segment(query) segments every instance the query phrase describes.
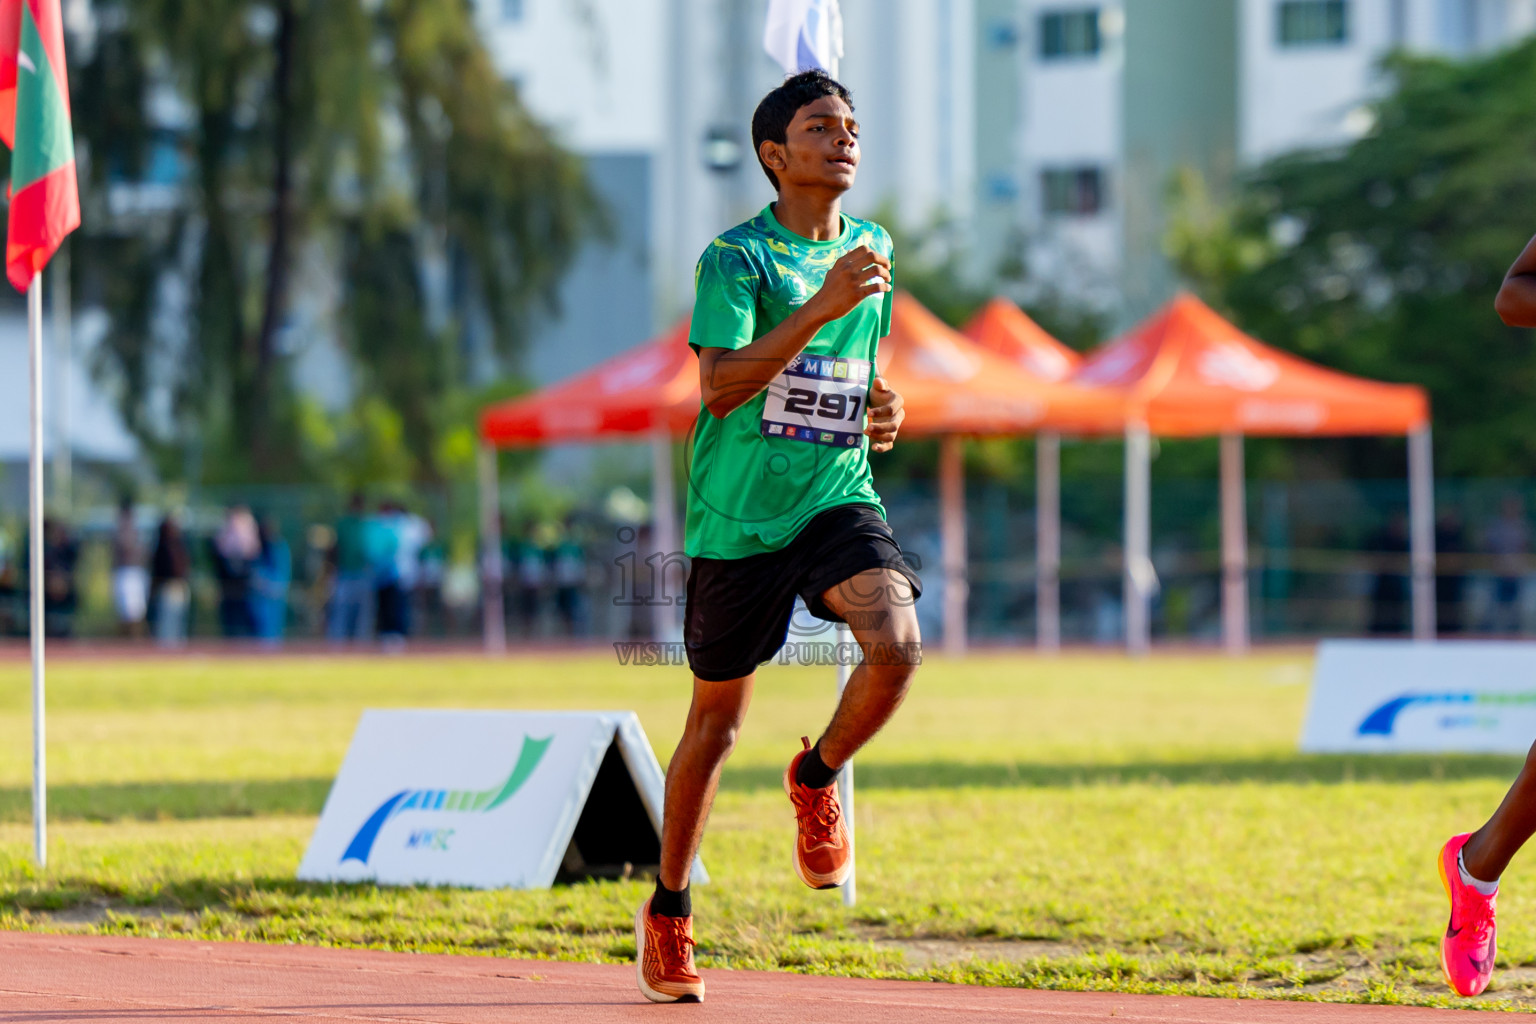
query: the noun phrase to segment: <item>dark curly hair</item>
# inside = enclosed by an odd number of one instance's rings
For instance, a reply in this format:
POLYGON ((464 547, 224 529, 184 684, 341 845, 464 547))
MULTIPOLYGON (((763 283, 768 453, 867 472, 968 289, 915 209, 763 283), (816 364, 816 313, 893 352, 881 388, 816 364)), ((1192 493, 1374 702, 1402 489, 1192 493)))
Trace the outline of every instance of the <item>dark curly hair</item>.
POLYGON ((761 167, 776 190, 781 186, 772 170, 762 163, 761 146, 765 140, 782 144, 786 142, 788 126, 801 108, 825 96, 836 96, 853 108, 851 94, 847 88, 820 69, 812 69, 789 77, 779 86, 767 94, 757 106, 752 119, 752 143, 761 167))

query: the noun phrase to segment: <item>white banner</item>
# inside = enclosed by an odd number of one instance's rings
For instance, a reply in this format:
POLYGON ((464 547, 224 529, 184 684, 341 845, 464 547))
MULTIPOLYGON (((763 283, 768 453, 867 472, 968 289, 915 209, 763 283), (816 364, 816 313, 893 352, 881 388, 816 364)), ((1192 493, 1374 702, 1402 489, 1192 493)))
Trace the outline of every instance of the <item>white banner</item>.
MULTIPOLYGON (((298 872, 300 880, 462 886, 480 888, 541 888, 551 886, 563 862, 569 863, 577 826, 610 747, 616 745, 624 768, 645 811, 637 826, 631 815, 625 827, 655 830, 642 836, 619 837, 655 849, 660 835, 664 777, 634 713, 393 710, 368 710, 363 715, 298 872)), ((696 860, 693 881, 708 880, 696 860)))
POLYGON ((1310 702, 1300 746, 1307 752, 1447 752, 1524 754, 1536 739, 1536 643, 1500 642, 1327 641, 1320 644, 1310 702))

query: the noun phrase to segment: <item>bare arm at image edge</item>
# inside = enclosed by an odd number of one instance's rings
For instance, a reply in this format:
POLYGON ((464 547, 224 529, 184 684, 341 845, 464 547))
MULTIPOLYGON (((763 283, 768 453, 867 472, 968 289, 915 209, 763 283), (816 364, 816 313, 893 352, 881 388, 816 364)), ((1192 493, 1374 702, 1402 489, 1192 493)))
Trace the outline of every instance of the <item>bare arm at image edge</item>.
POLYGON ((1523 327, 1536 327, 1536 238, 1533 238, 1510 269, 1496 298, 1495 308, 1503 322, 1510 326, 1523 327))

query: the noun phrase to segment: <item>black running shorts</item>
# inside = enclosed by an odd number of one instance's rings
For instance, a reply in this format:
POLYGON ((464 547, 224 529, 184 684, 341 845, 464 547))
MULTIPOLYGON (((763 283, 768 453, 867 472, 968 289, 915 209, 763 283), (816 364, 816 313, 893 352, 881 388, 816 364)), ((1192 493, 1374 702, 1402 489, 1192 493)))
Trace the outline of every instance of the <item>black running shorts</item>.
POLYGON ((796 594, 803 598, 812 615, 827 621, 844 621, 823 603, 822 593, 865 570, 884 567, 898 571, 910 581, 914 600, 921 594, 921 580, 904 559, 888 524, 874 507, 862 503, 834 507, 811 518, 785 549, 736 559, 693 558, 686 588, 685 650, 694 676, 707 681, 724 681, 746 676, 777 653, 787 639, 796 594))

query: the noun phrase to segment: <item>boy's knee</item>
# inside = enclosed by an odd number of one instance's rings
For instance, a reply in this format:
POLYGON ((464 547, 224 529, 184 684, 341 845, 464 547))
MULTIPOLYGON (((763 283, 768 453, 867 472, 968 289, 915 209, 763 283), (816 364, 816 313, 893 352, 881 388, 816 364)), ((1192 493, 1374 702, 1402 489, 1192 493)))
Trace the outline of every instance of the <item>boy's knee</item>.
POLYGON ((698 742, 713 755, 720 758, 727 756, 735 747, 740 727, 739 716, 726 712, 704 712, 697 717, 693 732, 698 742))
POLYGON ((897 696, 905 695, 913 680, 921 660, 921 647, 919 642, 913 641, 896 641, 876 646, 870 653, 866 669, 872 682, 897 696))

